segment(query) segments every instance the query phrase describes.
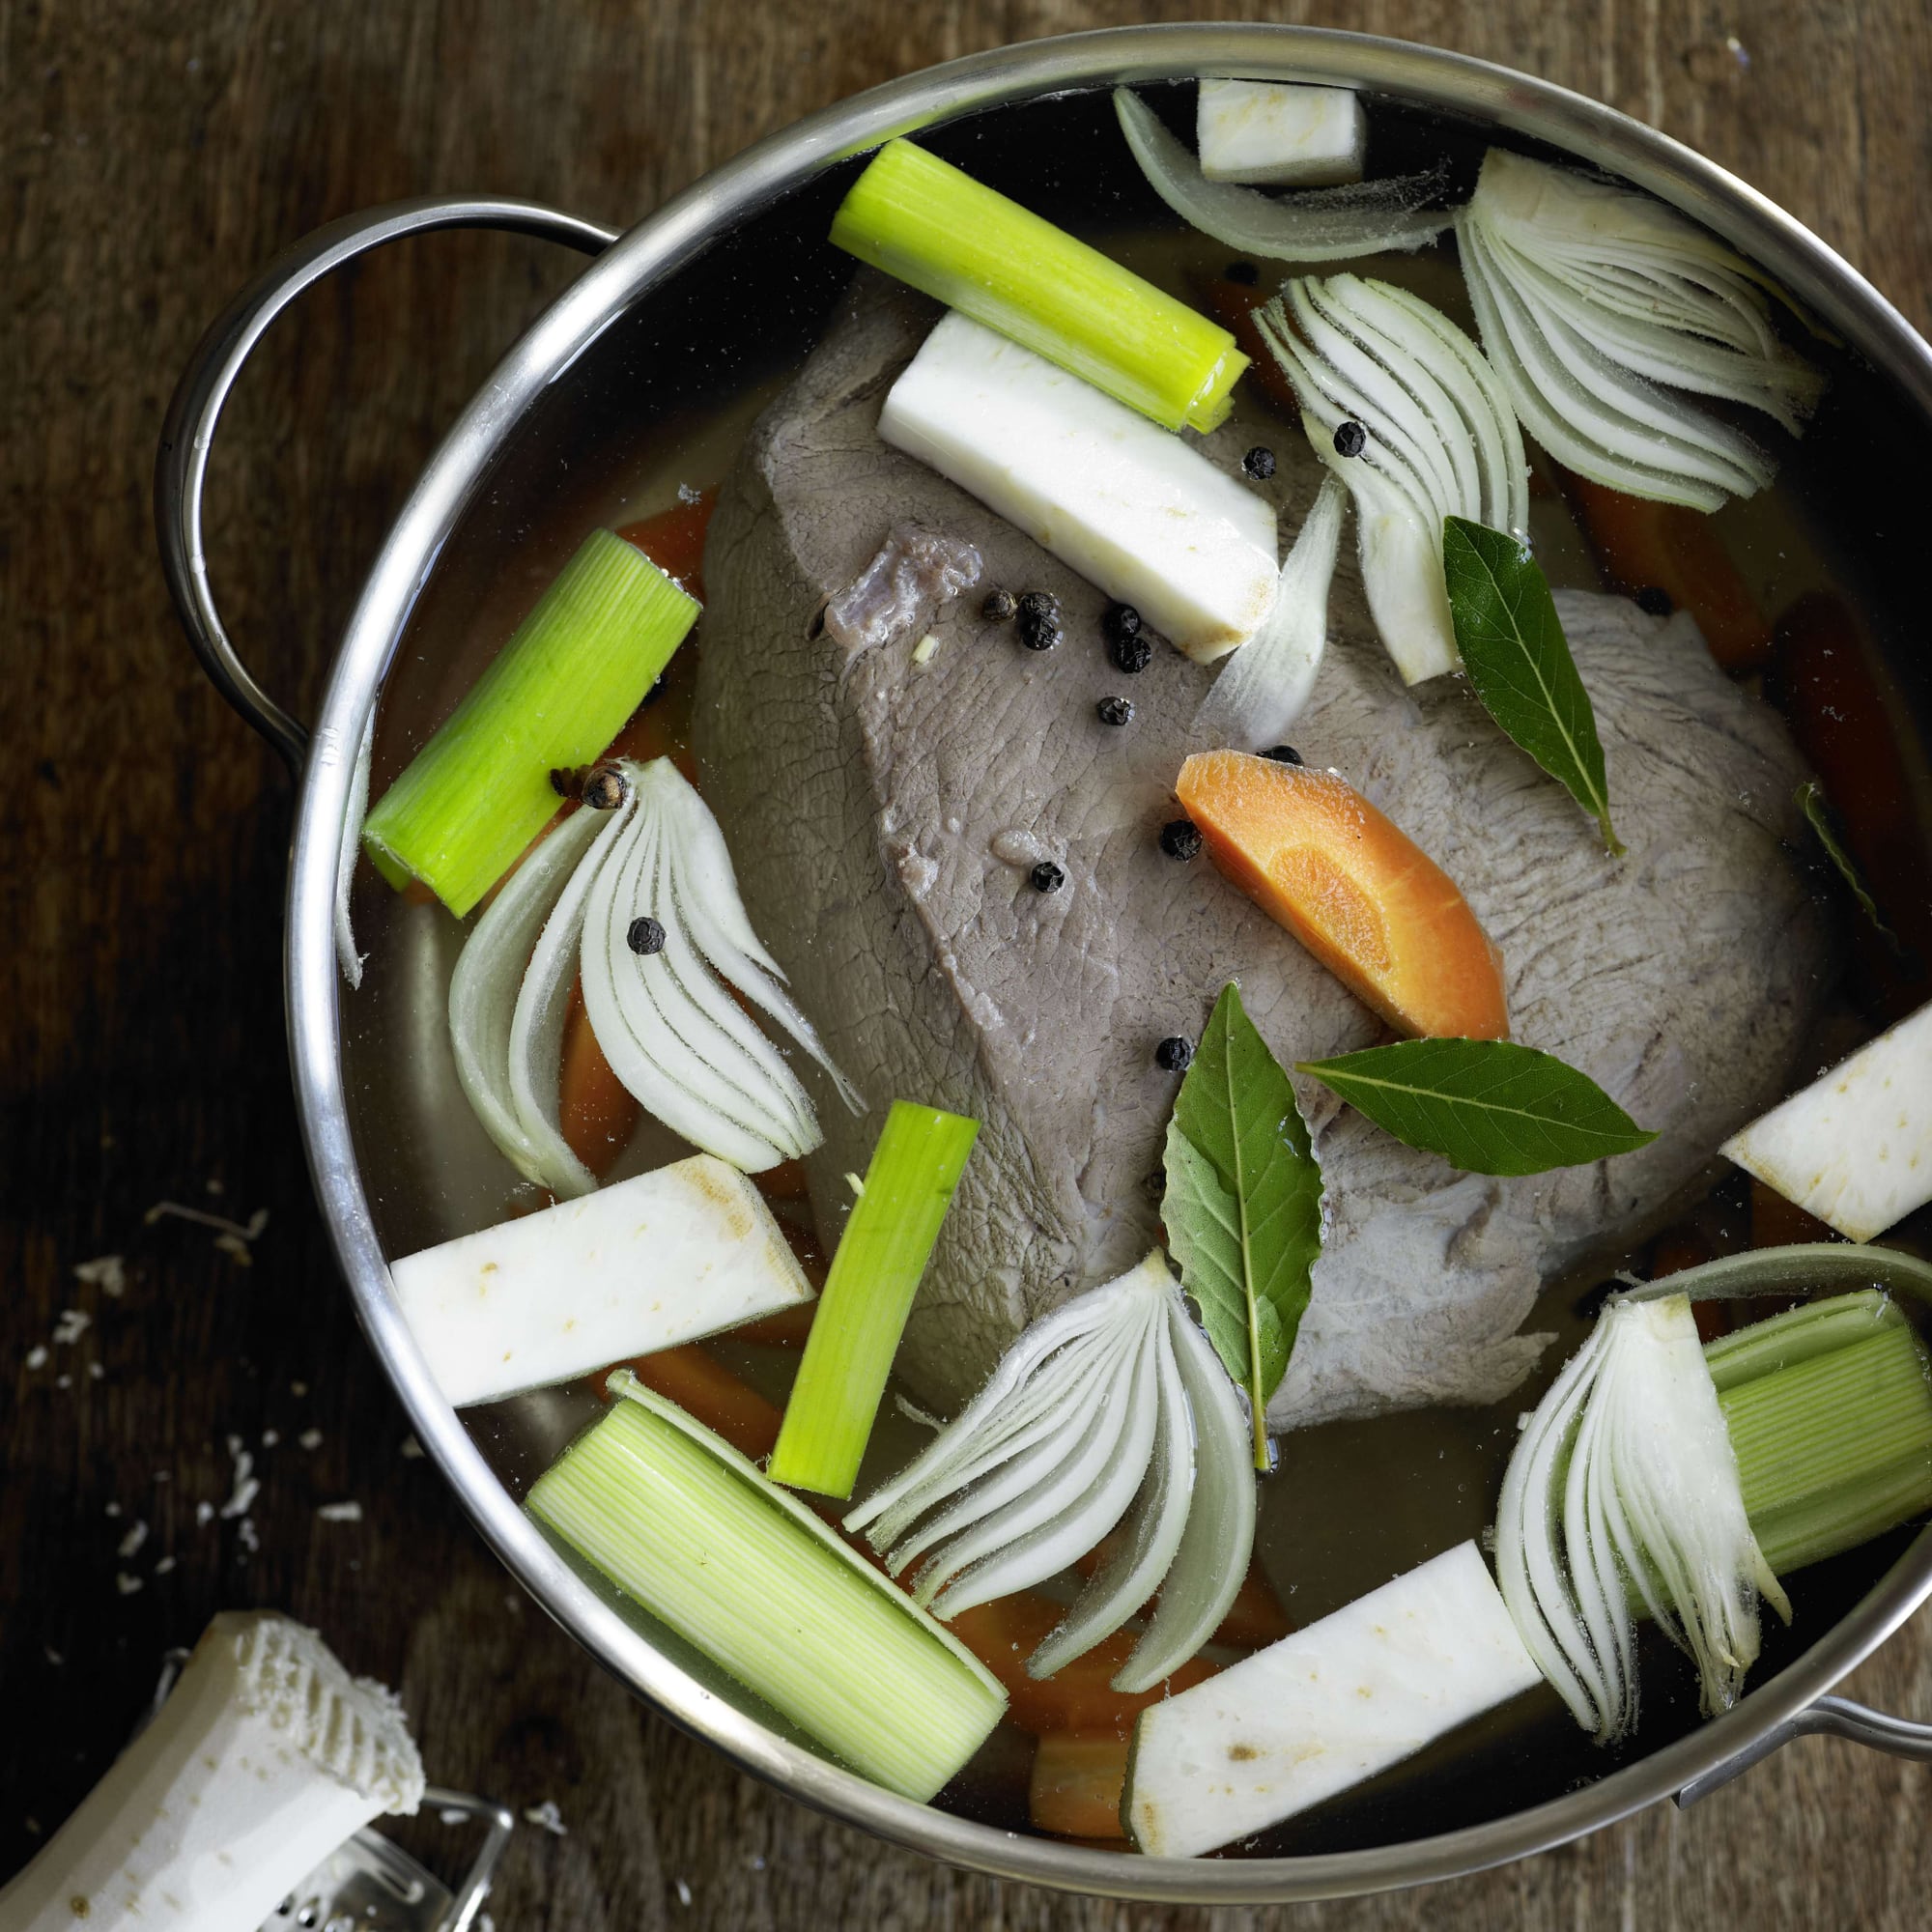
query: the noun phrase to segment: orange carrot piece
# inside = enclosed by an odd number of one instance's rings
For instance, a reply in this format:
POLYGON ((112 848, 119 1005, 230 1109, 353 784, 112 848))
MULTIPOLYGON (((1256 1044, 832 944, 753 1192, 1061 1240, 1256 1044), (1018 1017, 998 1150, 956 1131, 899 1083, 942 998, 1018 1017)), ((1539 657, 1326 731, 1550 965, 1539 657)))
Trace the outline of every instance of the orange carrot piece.
POLYGON ((1033 1592, 1022 1592, 960 1612, 949 1625, 966 1648, 981 1661, 1009 1693, 1009 1718, 1019 1729, 1037 1736, 1054 1731, 1102 1732, 1125 1740, 1141 1709, 1216 1673, 1217 1666, 1200 1658, 1189 1661, 1152 1691, 1129 1694, 1113 1690, 1110 1682, 1133 1649, 1135 1637, 1120 1631, 1045 1681, 1032 1679, 1024 1662, 1065 1615, 1065 1607, 1033 1592))
POLYGON ((1216 866, 1391 1026, 1409 1036, 1505 1039, 1509 1026, 1500 956, 1454 882, 1408 838, 1350 785, 1333 774, 1230 750, 1189 756, 1176 787, 1181 805, 1202 833, 1216 866))
POLYGON ((1729 672, 1759 668, 1771 656, 1772 631, 1754 594, 1725 549, 1709 517, 1687 507, 1631 497, 1567 472, 1563 482, 1603 569, 1615 587, 1631 594, 1646 588, 1660 589, 1695 619, 1716 661, 1729 672))
POLYGON ((781 1410, 721 1364, 698 1344, 688 1344, 637 1358, 628 1364, 641 1383, 674 1403, 752 1461, 767 1457, 776 1442, 781 1420, 781 1410))
POLYGON ((1261 1649, 1290 1634, 1293 1628, 1261 1563, 1255 1558, 1235 1599, 1212 1639, 1218 1643, 1249 1650, 1261 1649))
MULTIPOLYGON (((774 1347, 802 1350, 810 1334, 817 1304, 814 1299, 740 1325, 731 1330, 734 1339, 774 1347)), ((822 1275, 817 1285, 822 1286, 822 1275)))
POLYGON ((1125 1837, 1120 1814, 1127 1766, 1128 1742, 1111 1733, 1047 1732, 1038 1738, 1029 1784, 1029 1814, 1035 1828, 1062 1836, 1108 1840, 1125 1837))
POLYGON ((702 563, 706 538, 718 493, 714 488, 700 492, 693 501, 681 501, 650 517, 618 528, 616 534, 641 552, 700 604, 704 597, 702 563))
POLYGON ((581 980, 573 986, 562 1052, 559 1101, 559 1123, 564 1140, 584 1166, 601 1179, 613 1164, 638 1125, 642 1109, 611 1069, 592 1031, 582 1002, 581 980))
POLYGON ((1899 729, 1903 723, 1872 669, 1862 631, 1848 606, 1830 593, 1812 592, 1798 599, 1778 619, 1773 695, 1788 719, 1794 741, 1818 777, 1842 825, 1845 843, 1869 884, 1880 911, 1911 956, 1902 959, 1862 917, 1856 917, 1851 934, 1860 990, 1877 1017, 1893 1022, 1925 1003, 1927 962, 1932 962, 1932 896, 1924 885, 1932 865, 1916 812, 1899 729))
POLYGON ((1753 1176, 1750 1186, 1751 1246, 1764 1247, 1829 1242, 1839 1238, 1833 1230, 1753 1176))

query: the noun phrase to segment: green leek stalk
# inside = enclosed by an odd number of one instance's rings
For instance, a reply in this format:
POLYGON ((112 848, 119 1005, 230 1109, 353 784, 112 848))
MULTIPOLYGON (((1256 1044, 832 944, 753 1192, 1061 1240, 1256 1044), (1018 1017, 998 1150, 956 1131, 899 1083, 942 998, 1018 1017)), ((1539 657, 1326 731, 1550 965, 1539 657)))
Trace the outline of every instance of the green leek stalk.
POLYGON ((835 1756, 885 1787, 921 1802, 931 1799, 973 1754, 1003 1715, 1007 1695, 985 1667, 812 1514, 717 1436, 620 1369, 609 1378, 612 1410, 577 1440, 529 1491, 527 1512, 644 1608, 835 1756))
POLYGON ((1932 1508, 1932 1359, 1898 1306, 1874 1290, 1806 1304, 1709 1345, 1706 1354, 1737 1460, 1747 1515, 1771 1570, 1779 1577, 1855 1547, 1932 1508))
POLYGON ((1234 384, 1248 362, 1229 331, 1084 242, 905 139, 893 139, 870 161, 838 211, 830 234, 835 244, 1034 351, 1170 429, 1216 429, 1229 413, 1234 384))
POLYGON ((911 1305, 979 1129, 977 1121, 895 1099, 834 1258, 768 1468, 777 1482, 839 1498, 850 1496, 911 1305))
POLYGON ((505 873, 558 809, 549 773, 588 763, 603 753, 645 696, 696 621, 701 608, 638 549, 602 528, 584 542, 471 690, 387 791, 364 823, 363 841, 378 868, 392 885, 419 878, 461 919, 505 873))

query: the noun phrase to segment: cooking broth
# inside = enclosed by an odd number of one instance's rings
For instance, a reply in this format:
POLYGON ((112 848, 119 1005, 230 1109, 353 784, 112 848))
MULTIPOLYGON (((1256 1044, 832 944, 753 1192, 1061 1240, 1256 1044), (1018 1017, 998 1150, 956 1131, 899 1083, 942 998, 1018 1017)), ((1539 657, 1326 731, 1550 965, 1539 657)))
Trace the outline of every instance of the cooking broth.
MULTIPOLYGON (((854 158, 763 212, 633 306, 557 378, 519 428, 426 582, 384 691, 374 781, 379 796, 590 529, 629 524, 722 481, 753 420, 797 371, 854 269, 823 237, 862 162, 854 158)), ((1916 635, 1932 450, 1917 418, 1880 377, 1824 342, 1804 344, 1832 384, 1807 437, 1789 444, 1774 490, 1718 512, 1711 526, 1767 614, 1829 594, 1857 613, 1841 646, 1885 706, 1905 760, 1907 795, 1889 802, 1898 840, 1923 863, 1932 845, 1932 773, 1925 753, 1932 677, 1916 635)), ((1651 1271, 1654 1243, 1600 1255, 1547 1289, 1524 1329, 1557 1336, 1539 1372, 1493 1408, 1422 1410, 1291 1432, 1262 1493, 1258 1559, 1291 1624, 1297 1629, 1489 1525, 1517 1427, 1578 1340, 1615 1270, 1651 1271)), ((424 894, 359 900, 357 936, 370 954, 364 987, 343 1003, 346 1082, 361 1169, 386 1253, 405 1255, 536 1205, 475 1122, 456 1081, 448 1041, 445 998, 464 929, 424 894)), ((1641 1727, 1628 1745, 1599 1749, 1548 1690, 1506 1705, 1389 1773, 1242 1845, 1239 1850, 1282 1857, 1413 1839, 1510 1813, 1590 1781, 1697 1723, 1694 1673, 1647 1633, 1641 1727)), ((1229 262, 1227 248, 1181 226, 1157 201, 1122 145, 1105 91, 1031 101, 922 131, 924 145, 1190 301, 1229 262)), ((1845 1010, 1815 1054, 1821 1065, 1925 998, 1926 905, 1887 905, 1908 947, 1903 958, 1877 946, 1844 895, 1823 879, 1849 952, 1845 1010)), ((465 1411, 465 1423, 511 1492, 519 1496, 602 1406, 586 1382, 465 1411)), ((1902 1530, 1791 1578, 1793 1629, 1767 1618, 1758 1685, 1833 1626, 1891 1564, 1911 1533, 1902 1530)), ((1473 181, 1488 134, 1388 100, 1369 99, 1372 176, 1448 159, 1460 199, 1473 181)), ((1031 1742, 1006 1725, 940 1801, 962 1814, 1024 1831, 1031 1742)), ((1546 458, 1532 446, 1536 555, 1558 587, 1634 589, 1606 582, 1546 458)), ((1714 1158, 1706 1199, 1686 1201, 1676 1230, 1719 1254, 1752 1241, 1746 1177, 1714 1158)), ((1412 288, 1474 332, 1447 247, 1343 265, 1412 288)), ((798 1353, 724 1335, 705 1345, 719 1360, 781 1404, 798 1353)), ((888 1399, 855 1494, 861 1497, 928 1438, 888 1399)), ((689 1150, 646 1115, 611 1178, 658 1167, 689 1150)), ((1831 699, 1774 668, 1747 680, 1795 719, 1831 699)), ((630 1604, 625 1608, 668 1652, 745 1709, 754 1702, 630 1604)), ((1248 382, 1236 410, 1260 442, 1301 436, 1248 382)), ((675 677, 658 722, 672 744, 703 729, 675 677)), ((1932 1225, 1922 1212, 1891 1238, 1922 1251, 1932 1225)), ((682 656, 704 649, 702 622, 682 656)))

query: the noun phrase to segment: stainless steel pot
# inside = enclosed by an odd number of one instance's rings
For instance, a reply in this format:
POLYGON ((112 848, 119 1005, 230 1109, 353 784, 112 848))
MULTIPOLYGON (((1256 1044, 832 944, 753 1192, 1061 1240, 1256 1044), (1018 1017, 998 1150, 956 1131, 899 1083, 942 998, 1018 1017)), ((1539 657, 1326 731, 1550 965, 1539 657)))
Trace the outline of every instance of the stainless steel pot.
POLYGON ((289 902, 286 984, 294 1074, 316 1189, 362 1323, 426 1447, 498 1556, 552 1616, 641 1697, 750 1771, 829 1814, 932 1856, 998 1875, 1107 1895, 1222 1904, 1317 1898, 1376 1890, 1467 1872, 1572 1839, 1668 1796, 1688 1804, 1798 1735, 1829 1733, 1917 1759, 1932 1759, 1932 1730, 1825 1694, 1932 1595, 1932 1532, 1923 1533, 1848 1615, 1730 1713, 1580 1790, 1470 1829, 1374 1849, 1306 1858, 1182 1862, 1116 1855, 992 1829, 897 1798, 787 1742, 663 1654, 564 1563, 528 1521, 436 1387, 398 1312, 352 1133, 331 916, 354 756, 420 594, 512 434, 545 389, 631 307, 689 268, 711 242, 820 170, 896 133, 1053 91, 1212 74, 1337 82, 1567 150, 1673 202, 1772 270, 1932 425, 1932 351, 1868 283, 1792 217, 1692 152, 1618 113, 1548 84, 1456 54, 1362 36, 1273 26, 1150 26, 1053 39, 950 63, 872 90, 760 142, 622 236, 528 204, 497 200, 412 201, 346 219, 313 235, 270 267, 209 331, 174 398, 165 426, 156 489, 163 564, 188 635, 215 685, 281 753, 300 781, 289 902), (464 225, 512 228, 599 256, 501 361, 425 469, 374 565, 345 635, 312 735, 274 703, 238 659, 213 604, 202 543, 201 499, 211 440, 227 392, 262 331, 300 290, 354 257, 404 234, 464 225))

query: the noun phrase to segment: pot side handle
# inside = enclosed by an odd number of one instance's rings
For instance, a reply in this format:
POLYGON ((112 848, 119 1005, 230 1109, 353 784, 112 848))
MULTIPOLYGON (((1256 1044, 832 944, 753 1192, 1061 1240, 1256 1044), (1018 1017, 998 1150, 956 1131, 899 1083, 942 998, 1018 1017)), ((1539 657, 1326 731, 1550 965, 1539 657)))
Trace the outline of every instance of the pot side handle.
POLYGON ((411 199, 356 213, 317 229, 278 257, 241 293, 205 333, 174 393, 163 423, 155 480, 155 509, 162 567, 174 604, 190 642, 212 682, 242 717, 274 747, 298 778, 306 758, 309 731, 270 698, 241 661, 220 620, 209 581, 201 517, 208 461, 220 412, 243 364, 271 323, 298 295, 336 269, 396 239, 436 230, 482 228, 526 235, 597 255, 614 240, 616 231, 523 200, 486 197, 411 199))
POLYGON ((1932 1726, 1894 1717, 1842 1697, 1828 1694, 1770 1730, 1729 1759, 1685 1785, 1675 1796, 1680 1808, 1695 1803, 1736 1777, 1796 1738, 1821 1735, 1845 1739, 1900 1757, 1920 1762, 1932 1761, 1932 1726))

